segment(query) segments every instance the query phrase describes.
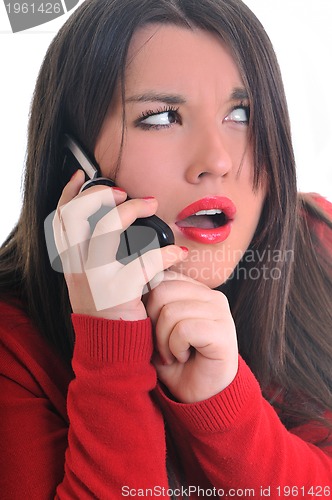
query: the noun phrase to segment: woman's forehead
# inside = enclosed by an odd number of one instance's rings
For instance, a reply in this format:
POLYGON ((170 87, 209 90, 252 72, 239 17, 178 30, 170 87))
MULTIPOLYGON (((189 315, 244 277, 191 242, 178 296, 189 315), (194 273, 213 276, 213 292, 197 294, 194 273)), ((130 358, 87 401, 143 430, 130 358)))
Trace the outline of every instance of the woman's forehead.
POLYGON ((126 69, 126 94, 133 92, 137 93, 164 89, 171 93, 191 93, 204 90, 198 90, 201 82, 206 88, 213 83, 217 86, 216 91, 221 91, 225 88, 228 94, 235 88, 243 86, 242 80, 237 66, 230 52, 223 42, 214 34, 197 28, 192 29, 170 25, 158 25, 154 24, 142 28, 136 32, 132 39, 129 50, 126 69))

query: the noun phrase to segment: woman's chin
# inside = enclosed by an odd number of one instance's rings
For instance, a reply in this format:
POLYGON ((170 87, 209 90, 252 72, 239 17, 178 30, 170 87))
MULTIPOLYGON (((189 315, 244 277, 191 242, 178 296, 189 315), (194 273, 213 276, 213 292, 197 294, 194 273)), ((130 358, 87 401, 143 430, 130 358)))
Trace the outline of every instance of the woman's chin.
POLYGON ((199 263, 190 263, 185 261, 175 265, 170 268, 174 271, 187 276, 194 280, 199 282, 207 286, 212 289, 219 287, 227 281, 233 272, 233 268, 230 269, 225 267, 219 266, 215 266, 212 262, 207 265, 199 265, 199 263))

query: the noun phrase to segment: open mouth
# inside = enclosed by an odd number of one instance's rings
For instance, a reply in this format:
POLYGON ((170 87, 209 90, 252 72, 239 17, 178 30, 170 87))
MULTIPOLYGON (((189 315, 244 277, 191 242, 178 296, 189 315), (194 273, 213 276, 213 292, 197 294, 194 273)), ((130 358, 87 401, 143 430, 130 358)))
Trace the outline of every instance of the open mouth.
POLYGON ((235 217, 236 207, 230 199, 225 197, 211 196, 197 201, 191 204, 181 211, 177 218, 176 225, 180 230, 184 236, 192 240, 202 243, 212 244, 221 242, 228 238, 231 230, 231 223, 235 217))
POLYGON ((229 220, 224 212, 219 209, 211 209, 209 210, 201 210, 190 216, 177 222, 177 226, 182 228, 189 227, 195 227, 205 229, 209 229, 221 227, 225 225, 229 220))

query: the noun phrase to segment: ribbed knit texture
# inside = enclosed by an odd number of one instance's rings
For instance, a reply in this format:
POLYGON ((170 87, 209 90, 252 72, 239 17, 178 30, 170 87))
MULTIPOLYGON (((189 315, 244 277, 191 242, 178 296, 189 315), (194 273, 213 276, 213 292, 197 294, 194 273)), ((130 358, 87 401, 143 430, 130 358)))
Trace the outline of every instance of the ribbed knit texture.
POLYGON ((129 322, 121 320, 110 321, 105 319, 82 315, 72 314, 72 320, 75 330, 80 331, 84 330, 84 335, 76 335, 75 348, 76 355, 87 360, 90 363, 96 362, 101 363, 132 363, 146 361, 150 361, 152 355, 153 347, 151 328, 151 322, 149 318, 142 320, 129 322))
POLYGON ((157 390, 160 401, 165 409, 168 407, 170 412, 174 411, 179 419, 186 425, 187 429, 191 432, 199 431, 204 432, 215 432, 221 430, 226 430, 232 426, 237 419, 241 416, 241 412, 247 410, 249 402, 260 397, 260 389, 258 383, 254 380, 251 372, 241 357, 239 357, 239 366, 238 373, 233 382, 220 394, 207 400, 192 404, 184 404, 176 402, 166 396, 160 387, 157 390))

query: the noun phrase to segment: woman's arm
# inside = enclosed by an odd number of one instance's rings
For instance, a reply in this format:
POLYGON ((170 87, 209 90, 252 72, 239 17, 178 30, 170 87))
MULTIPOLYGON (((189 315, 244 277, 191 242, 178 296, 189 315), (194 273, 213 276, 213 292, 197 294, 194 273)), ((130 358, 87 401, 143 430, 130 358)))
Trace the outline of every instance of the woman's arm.
POLYGON ((76 338, 73 362, 75 377, 70 383, 67 397, 68 381, 73 378, 70 370, 65 368, 61 360, 45 343, 27 320, 21 316, 11 314, 7 319, 3 317, 0 332, 0 494, 5 498, 79 498, 122 499, 122 487, 140 489, 158 485, 167 488, 167 476, 165 462, 165 436, 162 415, 149 396, 156 383, 155 370, 150 363, 152 344, 150 321, 146 320, 134 322, 112 321, 78 315, 73 316, 76 338))
POLYGON ((65 478, 57 490, 57 498, 92 498, 121 498, 122 488, 153 488, 156 484, 167 488, 165 437, 162 415, 152 401, 150 393, 156 384, 156 373, 150 362, 153 349, 150 322, 145 320, 135 322, 111 321, 84 316, 74 315, 73 320, 76 333, 76 341, 73 362, 75 378, 69 386, 68 397, 68 413, 70 422, 65 465, 65 478))
MULTIPOLYGON (((249 368, 239 357, 239 370, 233 382, 223 391, 207 400, 191 404, 181 404, 169 398, 159 386, 157 393, 160 403, 163 408, 169 427, 177 426, 179 452, 185 461, 187 455, 193 454, 203 473, 214 487, 226 490, 231 489, 252 489, 258 497, 260 490, 270 488, 270 498, 286 498, 289 487, 294 487, 300 498, 329 497, 332 489, 332 435, 326 440, 330 432, 326 429, 310 423, 296 429, 296 434, 286 430, 273 408, 262 396, 259 385, 249 368), (320 447, 313 445, 314 440, 322 441, 320 447)), ((189 484, 195 484, 195 477, 190 477, 191 472, 187 471, 189 484)))
MULTIPOLYGON (((327 447, 315 447, 317 428, 311 423, 308 437, 308 427, 296 430, 296 435, 285 428, 272 406, 263 398, 260 387, 252 372, 237 352, 235 331, 227 301, 221 292, 216 292, 195 281, 168 271, 162 283, 150 293, 147 309, 154 326, 159 357, 154 359, 160 381, 164 384, 165 394, 159 388, 159 398, 175 445, 180 451, 182 464, 191 463, 185 472, 188 481, 194 481, 196 485, 209 484, 219 488, 250 488, 270 487, 275 489, 273 498, 277 498, 279 487, 293 486, 300 488, 309 486, 328 487, 332 481, 332 439, 330 438, 330 456, 327 447)), ((322 439, 327 437, 329 430, 322 428, 322 439)))

